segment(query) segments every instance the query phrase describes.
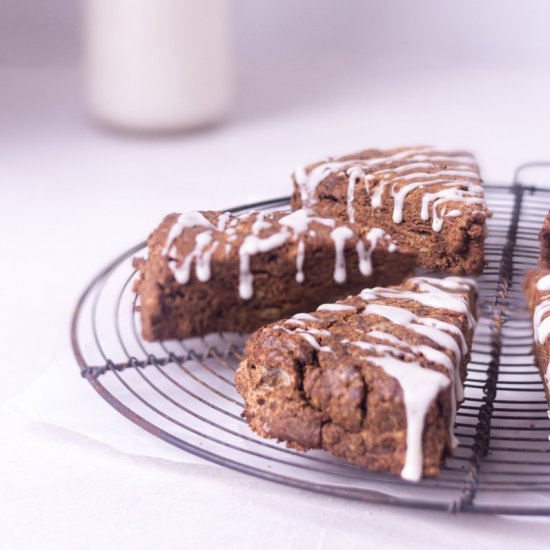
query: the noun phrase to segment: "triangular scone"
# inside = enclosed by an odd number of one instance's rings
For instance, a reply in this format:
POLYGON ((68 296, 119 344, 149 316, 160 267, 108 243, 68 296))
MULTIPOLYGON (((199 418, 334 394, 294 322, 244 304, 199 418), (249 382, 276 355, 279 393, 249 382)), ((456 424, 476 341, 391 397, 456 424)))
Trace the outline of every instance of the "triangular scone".
POLYGON ((413 251, 400 247, 380 228, 365 229, 358 225, 310 215, 301 209, 292 213, 256 211, 237 216, 227 212, 192 212, 169 215, 148 239, 148 258, 134 260, 141 277, 135 287, 139 294, 143 337, 148 340, 180 339, 220 331, 249 332, 265 324, 300 311, 313 309, 325 301, 338 299, 371 284, 386 285, 399 283, 414 271, 415 257, 413 251))
POLYGON ((318 215, 359 223, 366 227, 382 227, 400 243, 412 247, 418 254, 419 264, 430 269, 456 274, 480 274, 484 266, 485 221, 490 214, 486 206, 478 165, 471 154, 463 151, 441 151, 431 147, 422 146, 382 150, 371 149, 314 163, 295 171, 293 175, 294 188, 292 207, 303 208, 318 215))
POLYGON ((289 446, 302 450, 320 448, 354 463, 376 470, 388 470, 410 480, 417 480, 423 475, 438 475, 443 460, 453 448, 453 423, 457 405, 463 398, 462 384, 465 377, 475 322, 476 287, 472 280, 454 277, 440 279, 415 277, 398 286, 363 290, 360 294, 335 303, 322 305, 314 313, 298 314, 258 330, 247 343, 244 358, 237 371, 236 386, 245 401, 245 416, 253 430, 262 436, 286 441, 289 446))

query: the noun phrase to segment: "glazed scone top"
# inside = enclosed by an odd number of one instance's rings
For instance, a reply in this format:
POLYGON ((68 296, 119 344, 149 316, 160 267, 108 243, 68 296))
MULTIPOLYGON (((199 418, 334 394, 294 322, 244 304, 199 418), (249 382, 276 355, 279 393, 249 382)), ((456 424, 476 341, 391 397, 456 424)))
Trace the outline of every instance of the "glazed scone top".
POLYGON ((311 215, 302 209, 290 213, 278 211, 274 212, 254 211, 237 216, 229 212, 195 211, 169 215, 164 222, 162 255, 167 258, 169 268, 178 283, 185 284, 189 282, 194 262, 196 278, 203 283, 210 279, 212 258, 227 258, 238 253, 239 263, 239 296, 246 301, 253 297, 253 276, 250 263, 254 255, 276 250, 288 244, 294 248, 296 257, 296 282, 301 283, 305 282, 304 263, 308 243, 323 238, 332 240, 335 252, 334 281, 340 283, 347 281, 345 251, 351 245, 358 257, 360 273, 366 277, 372 274, 372 253, 379 246, 386 248, 390 253, 398 249, 392 239, 381 229, 375 228, 365 231, 358 226, 311 215))
POLYGON ((375 209, 381 208, 386 197, 390 196, 392 203, 392 221, 397 224, 402 223, 405 205, 414 197, 421 196, 420 218, 424 221, 432 220, 432 229, 437 232, 441 231, 445 217, 458 217, 465 213, 475 212, 485 218, 488 214, 483 194, 479 169, 474 157, 466 151, 442 151, 427 146, 415 147, 406 147, 382 151, 373 149, 362 151, 355 154, 332 158, 296 170, 292 177, 299 190, 302 207, 313 210, 326 183, 344 181, 347 187, 347 216, 350 222, 354 222, 357 187, 362 186, 369 198, 371 207, 375 209))
POLYGON ((419 480, 422 474, 422 438, 425 417, 430 406, 441 391, 451 388, 452 412, 449 428, 452 442, 457 444, 452 432, 457 403, 464 398, 460 370, 468 349, 465 337, 457 322, 451 322, 451 317, 463 319, 470 334, 476 323, 471 307, 470 296, 477 291, 473 279, 454 277, 442 279, 415 277, 398 287, 366 289, 358 295, 333 304, 323 304, 314 314, 298 314, 276 326, 279 330, 303 339, 319 353, 352 355, 356 358, 381 368, 401 386, 407 421, 407 444, 405 462, 401 475, 408 480, 419 480), (347 337, 342 339, 337 325, 349 327, 356 315, 369 317, 372 321, 368 332, 346 330, 347 337), (427 364, 437 365, 439 369, 426 368, 427 364), (424 341, 419 344, 413 342, 419 338, 424 341))

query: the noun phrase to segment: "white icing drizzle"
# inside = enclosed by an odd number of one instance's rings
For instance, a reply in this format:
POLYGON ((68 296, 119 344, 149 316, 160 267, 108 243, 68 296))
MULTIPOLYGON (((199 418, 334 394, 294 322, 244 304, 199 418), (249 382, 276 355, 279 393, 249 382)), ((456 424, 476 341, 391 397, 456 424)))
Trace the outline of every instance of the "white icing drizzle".
POLYGON ((376 299, 377 295, 376 294, 373 290, 369 289, 364 289, 360 292, 359 297, 365 301, 369 300, 376 299))
POLYGON ((306 313, 298 313, 293 316, 292 319, 296 319, 306 321, 318 321, 318 318, 310 314, 306 313))
POLYGON ((219 216, 216 228, 218 231, 222 231, 226 230, 227 226, 227 225, 231 219, 232 216, 230 212, 225 212, 219 216))
POLYGON ((169 262, 169 266, 176 280, 180 284, 187 284, 190 278, 192 260, 195 259, 195 273, 198 280, 202 282, 207 281, 210 277, 210 259, 212 254, 218 243, 214 243, 210 250, 206 250, 207 246, 212 243, 212 231, 205 231, 196 235, 195 240, 195 247, 191 253, 184 258, 180 265, 177 265, 176 262, 169 262))
POLYGON ((448 187, 434 193, 424 193, 422 204, 422 220, 429 220, 431 202, 432 228, 437 232, 442 230, 445 216, 451 218, 458 216, 463 212, 457 207, 448 213, 443 205, 447 202, 484 205, 483 192, 479 184, 481 180, 476 163, 471 156, 441 153, 430 147, 410 148, 391 154, 380 153, 378 157, 365 159, 360 157, 343 160, 330 159, 315 166, 311 169, 301 168, 294 173, 294 179, 300 191, 303 207, 310 209, 317 203, 316 189, 326 178, 333 174, 344 174, 348 179, 346 208, 349 221, 355 222, 355 193, 357 182, 363 180, 373 208, 381 208, 385 190, 390 186, 393 199, 393 209, 392 218, 395 223, 402 223, 406 199, 413 190, 433 186, 448 187), (369 184, 374 181, 372 192, 369 184))
POLYGON ((295 278, 298 283, 303 283, 305 279, 303 268, 305 257, 305 244, 303 236, 308 232, 310 223, 314 221, 330 227, 334 227, 336 223, 334 219, 311 216, 303 209, 299 209, 281 218, 278 222, 282 225, 291 228, 297 241, 296 264, 296 274, 295 278))
POLYGON ((305 234, 308 230, 311 222, 316 222, 329 227, 335 227, 336 223, 334 219, 330 218, 324 218, 311 215, 304 209, 299 209, 279 219, 279 223, 284 226, 291 227, 296 235, 305 234))
POLYGON ((325 330, 311 329, 307 329, 297 328, 296 330, 292 331, 280 325, 276 325, 275 328, 289 334, 297 334, 311 345, 315 350, 319 351, 332 353, 332 349, 328 346, 321 346, 317 340, 316 341, 315 335, 320 336, 330 336, 330 332, 325 330))
MULTIPOLYGON (((541 297, 533 313, 533 326, 535 343, 541 345, 545 343, 550 333, 550 316, 546 316, 550 311, 550 295, 546 295, 541 297)), ((542 292, 546 292, 550 291, 550 274, 548 274, 543 276, 537 281, 536 286, 537 291, 542 292)), ((549 370, 544 376, 548 376, 549 370)))
POLYGON ((465 298, 459 295, 454 295, 447 293, 441 293, 406 291, 397 290, 389 288, 385 290, 381 288, 377 289, 377 297, 398 299, 399 300, 413 300, 427 307, 453 311, 465 314, 471 327, 475 326, 475 320, 469 310, 469 306, 465 298))
POLYGON ((289 325, 289 324, 301 327, 307 326, 305 322, 298 319, 290 318, 291 319, 286 319, 284 322, 285 325, 289 325))
POLYGON ((185 228, 198 227, 204 227, 212 229, 216 229, 200 212, 194 211, 189 211, 179 215, 177 220, 170 229, 165 246, 162 251, 162 255, 168 255, 174 241, 178 237, 179 237, 185 228))
MULTIPOLYGON (((446 332, 453 334, 458 337, 460 344, 460 351, 463 355, 466 354, 468 349, 464 335, 460 329, 456 326, 450 323, 448 323, 439 319, 426 317, 418 317, 416 320, 417 323, 422 324, 428 327, 432 327, 440 330, 446 332)), ((457 356, 457 354, 454 350, 454 345, 451 345, 453 351, 457 356)))
POLYGON ((417 161, 427 161, 429 158, 422 153, 428 153, 433 149, 430 147, 423 147, 421 148, 407 148, 401 151, 391 154, 359 161, 367 166, 372 168, 381 166, 408 159, 414 162, 417 161))
POLYGON ((305 279, 303 268, 305 257, 305 243, 303 239, 300 239, 297 244, 296 269, 296 274, 295 278, 298 283, 303 283, 305 279))
MULTIPOLYGON (((443 224, 443 219, 446 215, 446 208, 441 209, 440 214, 438 214, 438 207, 448 202, 463 202, 467 204, 479 204, 486 205, 485 201, 482 197, 476 196, 472 196, 472 186, 467 184, 467 190, 452 188, 444 189, 434 193, 427 193, 422 197, 421 218, 426 221, 430 219, 429 204, 433 202, 431 210, 432 214, 432 229, 436 232, 441 232, 443 224)), ((460 210, 452 210, 460 215, 460 210)))
POLYGON ((428 186, 445 184, 446 180, 442 179, 433 179, 429 180, 422 180, 407 184, 398 189, 394 186, 391 191, 394 203, 392 218, 393 222, 397 224, 402 223, 403 219, 405 200, 411 191, 421 187, 423 188, 428 186))
POLYGON ((357 183, 362 180, 365 182, 365 187, 367 194, 370 194, 368 183, 369 179, 375 179, 370 175, 366 175, 361 166, 353 166, 348 168, 346 172, 349 178, 348 182, 347 201, 347 210, 348 218, 351 223, 355 222, 354 204, 355 198, 355 187, 357 183))
MULTIPOLYGON (((195 264, 195 270, 197 278, 200 282, 205 282, 209 280, 211 275, 211 259, 212 255, 219 244, 217 241, 213 242, 211 247, 207 249, 206 248, 211 241, 212 240, 208 240, 206 245, 196 257, 195 264)), ((197 242, 199 237, 197 236, 197 242)))
MULTIPOLYGON (((296 269, 296 279, 299 284, 305 280, 303 268, 305 256, 305 244, 302 237, 308 230, 310 222, 316 222, 331 227, 335 227, 335 221, 331 219, 311 216, 303 208, 281 218, 278 223, 286 228, 268 237, 261 239, 256 235, 246 237, 239 251, 241 260, 240 265, 240 277, 239 292, 242 299, 249 299, 253 296, 252 277, 250 269, 250 256, 259 252, 265 252, 277 248, 286 242, 290 236, 290 232, 287 228, 292 229, 294 236, 297 240, 296 269)), ((345 260, 345 243, 347 239, 353 238, 355 234, 352 229, 347 226, 339 226, 332 230, 330 234, 335 246, 335 256, 334 279, 336 283, 343 283, 347 279, 345 260)), ((373 232, 369 241, 373 250, 378 240, 385 232, 373 232)), ((263 215, 260 223, 266 225, 263 215)), ((264 225, 258 225, 257 227, 264 227, 264 225)), ((253 225, 259 222, 256 220, 253 225)))
POLYGON ((406 362, 390 356, 377 357, 369 356, 368 361, 373 364, 380 367, 390 376, 396 379, 402 389, 407 421, 407 430, 406 439, 407 445, 404 465, 401 474, 402 478, 412 481, 417 481, 422 477, 423 463, 423 457, 422 438, 426 415, 431 404, 440 392, 450 385, 450 380, 441 372, 421 367, 417 362, 406 362))
POLYGON ((318 185, 327 177, 343 164, 342 163, 336 162, 327 162, 319 165, 308 171, 307 172, 306 167, 297 169, 294 173, 294 178, 299 187, 303 205, 311 206, 316 202, 315 191, 318 185))
POLYGON ((411 323, 417 317, 412 312, 404 308, 382 304, 368 304, 365 308, 363 312, 365 315, 372 314, 382 316, 395 324, 404 325, 411 323))
POLYGON ((347 279, 345 260, 345 255, 344 253, 346 240, 352 238, 354 235, 353 231, 347 226, 340 226, 333 230, 330 235, 334 242, 335 246, 335 256, 334 279, 336 283, 344 283, 347 279))
POLYGON ((308 328, 308 332, 313 335, 323 336, 327 337, 331 336, 331 334, 329 330, 323 329, 310 328, 309 330, 308 328))
MULTIPOLYGON (((368 232, 365 238, 370 244, 370 248, 366 249, 363 241, 359 240, 356 246, 356 248, 359 260, 359 267, 360 271, 363 276, 371 276, 373 271, 372 260, 372 254, 375 249, 379 239, 383 238, 386 234, 381 228, 371 228, 368 232)), ((392 245, 395 247, 394 243, 390 243, 390 247, 392 245)))
POLYGON ((318 307, 316 311, 344 311, 355 312, 358 310, 353 306, 345 304, 333 303, 326 303, 328 304, 323 304, 318 307))
POLYGON ((310 331, 303 331, 299 330, 294 331, 297 333, 310 344, 313 348, 317 350, 317 351, 332 352, 331 348, 327 346, 321 346, 313 336, 310 331))
MULTIPOLYGON (((423 321, 418 318, 415 321, 419 324, 412 323, 406 327, 429 338, 442 347, 446 347, 452 351, 455 359, 448 369, 453 380, 455 398, 454 403, 453 410, 456 410, 456 402, 461 401, 464 397, 464 393, 460 370, 463 357, 453 337, 448 334, 444 330, 438 329, 433 326, 423 324, 423 321)), ((454 412, 453 414, 453 421, 451 427, 451 438, 452 436, 452 427, 454 424, 454 412)), ((448 366, 449 362, 445 362, 443 366, 448 366)))
MULTIPOLYGON (((451 158, 453 162, 459 163, 462 165, 467 165, 471 168, 477 169, 477 164, 474 159, 471 155, 466 156, 462 156, 454 155, 450 157, 446 155, 433 155, 428 158, 433 162, 448 163, 451 158)), ((458 166, 454 167, 458 169, 458 166)), ((462 168, 465 166, 459 166, 462 168)))
POLYGON ((544 292, 545 291, 550 291, 550 274, 549 274, 540 278, 537 282, 536 286, 537 290, 544 292))
MULTIPOLYGON (((475 327, 475 320, 471 314, 467 300, 462 296, 433 286, 432 281, 438 283, 446 289, 467 292, 472 285, 475 289, 476 282, 468 278, 450 277, 443 279, 436 279, 418 277, 409 279, 418 286, 418 292, 403 291, 391 292, 389 297, 396 299, 404 298, 413 300, 432 308, 445 309, 462 313, 467 313, 466 317, 468 321, 472 319, 471 328, 475 327), (439 298, 430 305, 425 294, 437 293, 439 298), (442 304, 439 299, 440 295, 445 295, 449 301, 442 304)), ((464 336, 457 326, 435 318, 417 316, 405 308, 380 304, 368 304, 365 309, 365 313, 375 313, 384 317, 397 324, 404 324, 415 323, 426 326, 421 328, 415 327, 418 332, 422 332, 431 338, 435 336, 441 338, 437 343, 441 346, 452 350, 459 364, 462 355, 467 352, 467 346, 464 336), (444 333, 451 333, 459 338, 460 348, 452 337, 444 333)), ((359 295, 363 300, 367 301, 382 297, 389 291, 395 291, 396 289, 378 288, 364 291, 359 295)))
MULTIPOLYGON (((430 213, 428 208, 431 201, 433 202, 431 210, 432 220, 432 228, 436 233, 442 230, 444 218, 446 217, 446 209, 440 207, 444 204, 450 202, 457 203, 486 205, 480 186, 467 180, 459 180, 445 183, 446 180, 437 180, 423 181, 409 184, 404 186, 397 191, 391 191, 394 199, 393 221, 400 224, 403 220, 403 214, 405 201, 409 193, 416 188, 422 188, 437 185, 444 185, 446 188, 434 193, 424 193, 422 200, 421 218, 425 221, 429 220, 430 213)), ((455 208, 453 217, 460 214, 461 210, 455 208)))
MULTIPOLYGON (((440 279, 425 277, 414 277, 409 279, 417 288, 418 292, 403 289, 389 288, 376 288, 368 291, 371 296, 415 301, 427 307, 454 311, 465 315, 469 325, 472 329, 476 326, 476 322, 475 318, 470 310, 469 302, 465 296, 451 292, 447 292, 445 288, 452 290, 465 290, 469 287, 460 285, 468 285, 472 286, 469 279, 465 278, 458 278, 451 277, 444 279, 440 279), (461 280, 463 283, 458 283, 457 279, 461 280)), ((361 293, 361 298, 368 301, 367 294, 361 293)))
POLYGON ((304 233, 309 229, 309 224, 313 221, 331 227, 335 227, 336 221, 331 218, 325 218, 311 215, 304 209, 299 209, 279 219, 280 224, 291 227, 298 233, 304 233))
MULTIPOLYGON (((367 351, 374 352, 380 355, 390 354, 395 357, 401 357, 410 359, 414 359, 414 355, 411 354, 404 350, 399 349, 394 346, 384 344, 380 344, 364 341, 358 340, 351 342, 351 344, 360 348, 367 351)), ((368 333, 369 337, 372 334, 368 333)))
POLYGON ((390 342, 396 344, 401 344, 402 342, 403 341, 393 335, 382 331, 377 330, 373 330, 368 332, 368 336, 373 337, 379 340, 382 340, 390 342))
POLYGON ((433 168, 433 164, 429 162, 421 161, 414 161, 394 167, 390 169, 387 168, 375 171, 373 176, 383 176, 391 172, 398 174, 406 173, 411 172, 418 172, 424 170, 428 170, 433 168))
POLYGON ((454 364, 452 360, 443 352, 427 345, 419 345, 417 346, 411 346, 411 349, 425 357, 426 360, 432 363, 438 364, 446 368, 447 371, 452 374, 455 372, 454 364))
POLYGON ((471 277, 459 276, 447 276, 441 279, 432 277, 415 277, 411 279, 417 284, 425 283, 449 290, 456 290, 464 292, 468 292, 472 289, 477 290, 478 286, 477 281, 471 277))
POLYGON ((462 213, 461 211, 457 209, 454 209, 446 213, 446 217, 457 217, 461 215, 462 213))
POLYGON ((421 355, 428 361, 442 366, 452 374, 454 370, 454 363, 446 354, 427 345, 411 345, 404 341, 399 339, 392 335, 384 333, 380 331, 370 331, 367 336, 391 342, 393 346, 362 341, 355 341, 353 344, 365 349, 382 354, 393 354, 399 356, 403 356, 414 359, 414 355, 409 352, 421 355), (405 349, 396 348, 395 346, 400 346, 405 349))
POLYGON ((536 307, 534 311, 533 320, 535 342, 540 345, 544 343, 550 334, 550 316, 546 317, 544 316, 550 312, 550 296, 542 300, 536 307))
POLYGON ((264 239, 253 235, 246 236, 239 250, 240 263, 239 286, 239 295, 244 300, 248 300, 252 298, 253 294, 253 277, 250 267, 250 257, 256 254, 270 251, 280 247, 289 239, 291 233, 285 232, 278 232, 264 239))
POLYGON ((259 236, 262 230, 271 228, 272 224, 264 219, 267 212, 260 211, 262 212, 258 212, 256 219, 253 223, 251 228, 253 235, 259 236))
POLYGON ((376 187, 371 197, 371 206, 374 208, 378 208, 382 207, 382 198, 388 182, 386 181, 381 181, 376 187))
POLYGON ((398 181, 405 181, 419 179, 426 179, 439 178, 444 176, 448 176, 460 178, 471 178, 477 181, 480 181, 480 177, 478 173, 472 171, 461 169, 463 170, 441 170, 433 172, 414 172, 403 175, 399 175, 398 181))

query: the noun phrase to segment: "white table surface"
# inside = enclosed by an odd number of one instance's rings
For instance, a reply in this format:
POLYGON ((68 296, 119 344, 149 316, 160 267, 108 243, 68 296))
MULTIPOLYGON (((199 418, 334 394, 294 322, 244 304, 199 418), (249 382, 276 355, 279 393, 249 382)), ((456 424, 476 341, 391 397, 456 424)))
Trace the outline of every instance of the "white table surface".
MULTIPOLYGON (((69 402, 77 415, 79 403, 69 396, 84 384, 71 360, 68 333, 71 310, 81 290, 98 269, 124 249, 145 238, 166 212, 197 208, 219 208, 289 193, 289 173, 296 165, 330 154, 366 147, 421 143, 468 147, 478 155, 487 181, 510 181, 514 167, 521 162, 550 157, 550 72, 505 66, 418 74, 399 74, 383 83, 349 81, 320 96, 302 97, 296 93, 273 101, 269 109, 259 109, 252 89, 237 97, 235 114, 224 126, 186 136, 157 139, 116 136, 95 128, 80 114, 78 73, 70 70, 1 69, 0 74, 0 259, 0 303, 3 309, 0 319, 0 548, 259 548, 350 548, 378 544, 380 548, 476 547, 493 548, 513 547, 548 548, 550 519, 461 516, 369 505, 319 496, 261 481, 207 463, 193 464, 123 452, 98 439, 13 410, 28 394, 27 386, 53 366, 70 371, 66 385, 67 404, 58 396, 60 413, 70 416, 69 402)), ((98 419, 109 414, 104 403, 97 397, 98 419)))

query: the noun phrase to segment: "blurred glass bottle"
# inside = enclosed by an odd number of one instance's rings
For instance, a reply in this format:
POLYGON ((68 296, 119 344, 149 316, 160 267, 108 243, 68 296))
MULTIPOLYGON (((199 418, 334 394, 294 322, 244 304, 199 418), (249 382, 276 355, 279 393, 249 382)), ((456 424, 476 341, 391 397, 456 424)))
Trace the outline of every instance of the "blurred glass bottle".
POLYGON ((231 66, 229 36, 228 8, 226 0, 86 0, 85 30, 86 83, 88 105, 94 117, 108 125, 136 131, 166 132, 190 129, 212 124, 224 118, 229 106, 231 87, 231 66))

